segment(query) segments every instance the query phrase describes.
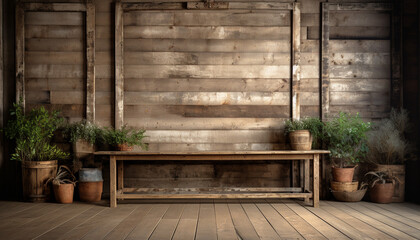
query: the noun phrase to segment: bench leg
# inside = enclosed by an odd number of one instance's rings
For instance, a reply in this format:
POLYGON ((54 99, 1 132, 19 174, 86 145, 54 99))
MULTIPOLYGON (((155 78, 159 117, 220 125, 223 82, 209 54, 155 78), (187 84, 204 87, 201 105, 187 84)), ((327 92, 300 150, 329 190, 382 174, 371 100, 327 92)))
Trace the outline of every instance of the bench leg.
POLYGON ((314 154, 313 165, 313 207, 319 207, 319 154, 314 154))
POLYGON ((111 208, 115 208, 117 206, 116 193, 117 188, 116 183, 116 177, 117 172, 116 165, 116 157, 114 156, 110 156, 110 206, 111 208))
MULTIPOLYGON (((305 159, 304 162, 304 191, 310 191, 310 161, 309 159, 305 159)), ((309 203, 310 202, 310 198, 305 198, 305 203, 309 203)))
POLYGON ((124 162, 120 160, 117 165, 118 167, 118 172, 117 177, 118 175, 118 185, 117 190, 122 190, 124 187, 124 177, 123 172, 124 166, 124 162))

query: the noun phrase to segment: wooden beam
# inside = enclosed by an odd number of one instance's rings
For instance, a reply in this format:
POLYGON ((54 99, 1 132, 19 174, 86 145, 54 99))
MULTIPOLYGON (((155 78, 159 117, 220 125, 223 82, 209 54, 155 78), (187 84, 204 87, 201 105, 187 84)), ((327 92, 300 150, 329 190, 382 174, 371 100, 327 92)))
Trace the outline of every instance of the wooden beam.
MULTIPOLYGON (((148 10, 180 10, 185 9, 184 4, 181 2, 175 2, 171 3, 118 3, 122 5, 121 8, 123 9, 120 11, 129 11, 148 10)), ((117 12, 117 7, 116 10, 117 12)))
POLYGON ((402 45, 401 47, 402 39, 402 23, 401 19, 402 15, 401 13, 402 9, 401 5, 401 1, 394 1, 394 5, 391 15, 392 13, 391 40, 391 79, 392 77, 391 84, 391 106, 398 109, 403 107, 403 89, 401 73, 402 55, 401 57, 402 51, 402 45))
POLYGON ((208 161, 256 161, 279 160, 291 160, 312 159, 314 155, 310 154, 306 154, 298 155, 291 153, 292 154, 278 155, 221 155, 217 156, 213 155, 136 155, 128 155, 116 156, 116 160, 124 160, 131 161, 129 160, 148 161, 208 161))
POLYGON ((319 154, 314 154, 313 167, 313 187, 312 192, 313 190, 313 207, 315 207, 315 208, 319 207, 319 167, 319 154))
POLYGON ((113 208, 117 206, 117 198, 116 200, 117 194, 117 174, 116 157, 114 156, 110 156, 110 207, 113 208))
POLYGON ((68 12, 72 11, 77 12, 82 12, 87 11, 87 7, 86 4, 80 3, 24 3, 23 7, 25 11, 57 11, 64 11, 68 12))
POLYGON ((225 9, 229 9, 229 3, 227 2, 214 2, 209 1, 211 2, 188 2, 187 5, 187 9, 207 10, 212 10, 212 9, 216 10, 225 9))
POLYGON ((258 198, 305 198, 310 197, 314 194, 310 193, 223 193, 205 193, 177 194, 169 194, 165 193, 159 194, 123 194, 119 192, 117 195, 117 199, 185 199, 183 198, 190 199, 202 198, 213 199, 217 199, 221 198, 225 199, 244 198, 249 198, 253 199, 258 198))
POLYGON ((16 58, 15 62, 16 70, 16 102, 22 101, 23 107, 25 107, 25 87, 24 80, 25 82, 24 73, 25 67, 24 63, 25 49, 24 43, 25 45, 24 22, 24 9, 22 3, 18 3, 16 6, 16 13, 15 17, 16 19, 15 28, 16 26, 15 32, 16 36, 15 40, 16 48, 16 58))
POLYGON ((388 11, 392 10, 392 6, 393 7, 391 3, 346 3, 332 4, 324 3, 329 5, 328 9, 334 11, 342 10, 345 11, 388 11))
POLYGON ((117 2, 115 6, 115 128, 118 129, 122 127, 124 123, 123 116, 124 118, 124 85, 123 64, 124 55, 123 42, 124 37, 123 34, 123 10, 121 2, 117 2))
POLYGON ((86 6, 86 54, 87 70, 86 93, 86 117, 87 121, 91 122, 95 122, 95 5, 91 3, 87 3, 86 6))
POLYGON ((122 188, 122 192, 129 193, 163 193, 161 192, 168 193, 178 193, 185 192, 183 193, 189 192, 196 193, 201 192, 199 193, 212 192, 255 192, 259 193, 266 192, 274 193, 278 192, 294 192, 298 193, 305 192, 302 188, 298 187, 277 187, 279 188, 273 187, 240 187, 242 188, 236 187, 200 187, 198 188, 122 188))
POLYGON ((321 79, 321 104, 320 115, 321 119, 325 120, 329 114, 330 108, 330 94, 329 87, 330 89, 329 68, 329 3, 322 3, 322 9, 321 38, 321 79))
POLYGON ((301 39, 300 35, 301 31, 300 10, 300 3, 294 3, 293 7, 292 30, 292 79, 291 77, 292 85, 292 119, 296 120, 300 120, 300 99, 299 95, 300 79, 300 45, 301 39))

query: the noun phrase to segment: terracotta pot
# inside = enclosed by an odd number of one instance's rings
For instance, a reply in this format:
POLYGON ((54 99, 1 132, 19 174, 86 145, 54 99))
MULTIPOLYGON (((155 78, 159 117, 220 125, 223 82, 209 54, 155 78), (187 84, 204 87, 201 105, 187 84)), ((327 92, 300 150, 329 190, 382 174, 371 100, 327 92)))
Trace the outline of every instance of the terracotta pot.
POLYGON ((354 171, 356 166, 352 167, 340 168, 332 166, 332 172, 334 181, 339 182, 352 182, 354 174, 354 171))
POLYGON ((129 146, 126 144, 118 144, 117 146, 117 150, 120 151, 131 151, 133 150, 133 146, 129 146))
POLYGON ((331 189, 335 191, 342 192, 352 192, 357 191, 358 187, 358 181, 348 182, 338 182, 332 181, 331 184, 331 189))
POLYGON ((56 176, 57 168, 57 163, 56 159, 51 161, 22 161, 22 174, 23 192, 23 196, 25 200, 33 202, 44 202, 51 199, 51 184, 45 184, 49 179, 56 176))
POLYGON ((53 184, 54 194, 55 198, 57 202, 67 204, 67 203, 71 203, 73 202, 74 188, 74 184, 70 183, 68 184, 58 184, 60 185, 53 184))
POLYGON ((392 197, 394 193, 394 189, 395 185, 392 183, 388 183, 382 184, 376 183, 374 187, 370 189, 370 199, 372 202, 379 203, 391 203, 392 201, 392 197))
POLYGON ((399 181, 396 181, 394 187, 394 193, 392 198, 392 202, 404 202, 405 192, 405 165, 377 165, 374 169, 374 171, 390 172, 391 174, 399 179, 399 181))
POLYGON ((97 202, 101 200, 101 197, 103 189, 103 181, 99 181, 95 182, 79 182, 79 196, 81 201, 90 202, 97 202))
POLYGON ((312 137, 309 131, 307 130, 298 130, 289 133, 290 142, 292 150, 311 150, 312 146, 312 137))

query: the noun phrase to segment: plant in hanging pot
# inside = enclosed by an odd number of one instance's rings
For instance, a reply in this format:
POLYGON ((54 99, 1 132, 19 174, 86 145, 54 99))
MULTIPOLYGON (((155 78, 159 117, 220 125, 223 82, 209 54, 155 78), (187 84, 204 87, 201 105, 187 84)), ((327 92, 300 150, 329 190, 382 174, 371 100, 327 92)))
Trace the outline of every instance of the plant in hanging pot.
POLYGON ((33 109, 25 114, 21 103, 15 103, 11 112, 11 117, 3 131, 8 139, 14 140, 15 146, 15 151, 11 156, 11 160, 22 161, 22 170, 23 196, 25 200, 36 201, 45 201, 49 199, 50 195, 50 191, 45 183, 49 178, 54 177, 57 171, 57 160, 68 158, 68 154, 64 152, 55 145, 51 144, 51 140, 55 131, 62 124, 63 119, 59 117, 59 113, 55 111, 51 112, 42 107, 33 109))
POLYGON ((82 162, 84 162, 85 167, 89 166, 93 166, 94 157, 93 153, 95 152, 96 148, 96 144, 100 141, 102 134, 102 130, 96 125, 92 123, 85 120, 69 124, 66 125, 63 132, 65 137, 72 145, 74 161, 73 162, 74 167, 73 171, 76 172, 82 167, 82 162))
POLYGON ((370 122, 365 122, 360 118, 358 114, 352 115, 346 113, 340 112, 338 116, 325 123, 324 130, 324 142, 327 148, 331 151, 330 155, 333 165, 333 179, 337 182, 352 182, 355 167, 366 155, 368 151, 367 142, 367 132, 370 128, 370 122))
POLYGON ((397 177, 393 176, 386 172, 376 172, 373 171, 366 173, 365 176, 369 177, 370 187, 369 195, 372 202, 379 203, 391 203, 392 201, 392 197, 394 193, 395 182, 400 180, 397 177))
POLYGON ((393 198, 393 202, 404 202, 405 174, 405 167, 404 162, 410 155, 413 149, 404 136, 407 131, 408 125, 408 114, 406 110, 398 110, 392 109, 391 111, 390 118, 381 120, 381 121, 373 125, 372 130, 368 134, 368 142, 369 152, 367 156, 367 162, 374 164, 373 171, 379 171, 386 172, 393 176, 397 177, 399 181, 395 183, 395 190, 393 198))
POLYGON ((129 129, 125 124, 121 129, 105 128, 103 136, 105 142, 112 146, 119 151, 132 151, 133 146, 139 146, 143 149, 148 149, 148 145, 145 143, 143 143, 143 139, 147 136, 144 136, 145 130, 141 130, 129 129))
POLYGON ((66 166, 62 165, 63 166, 60 166, 57 173, 55 177, 50 178, 47 182, 47 183, 51 181, 53 185, 54 195, 57 202, 66 204, 69 203, 73 203, 74 188, 76 184, 76 178, 70 169, 66 166))
POLYGON ((318 118, 306 118, 299 120, 286 120, 285 125, 285 134, 289 136, 290 141, 292 150, 311 150, 312 147, 317 148, 319 147, 319 143, 322 138, 322 134, 323 124, 318 118))

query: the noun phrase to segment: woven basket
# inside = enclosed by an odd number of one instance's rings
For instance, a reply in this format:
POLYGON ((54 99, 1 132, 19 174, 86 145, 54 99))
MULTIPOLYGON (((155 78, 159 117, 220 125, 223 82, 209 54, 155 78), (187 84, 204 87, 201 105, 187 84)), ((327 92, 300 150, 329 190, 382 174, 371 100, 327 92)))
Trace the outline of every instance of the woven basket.
POLYGON ((358 181, 348 182, 339 182, 331 181, 331 189, 335 191, 344 192, 352 192, 357 191, 358 187, 358 181))

